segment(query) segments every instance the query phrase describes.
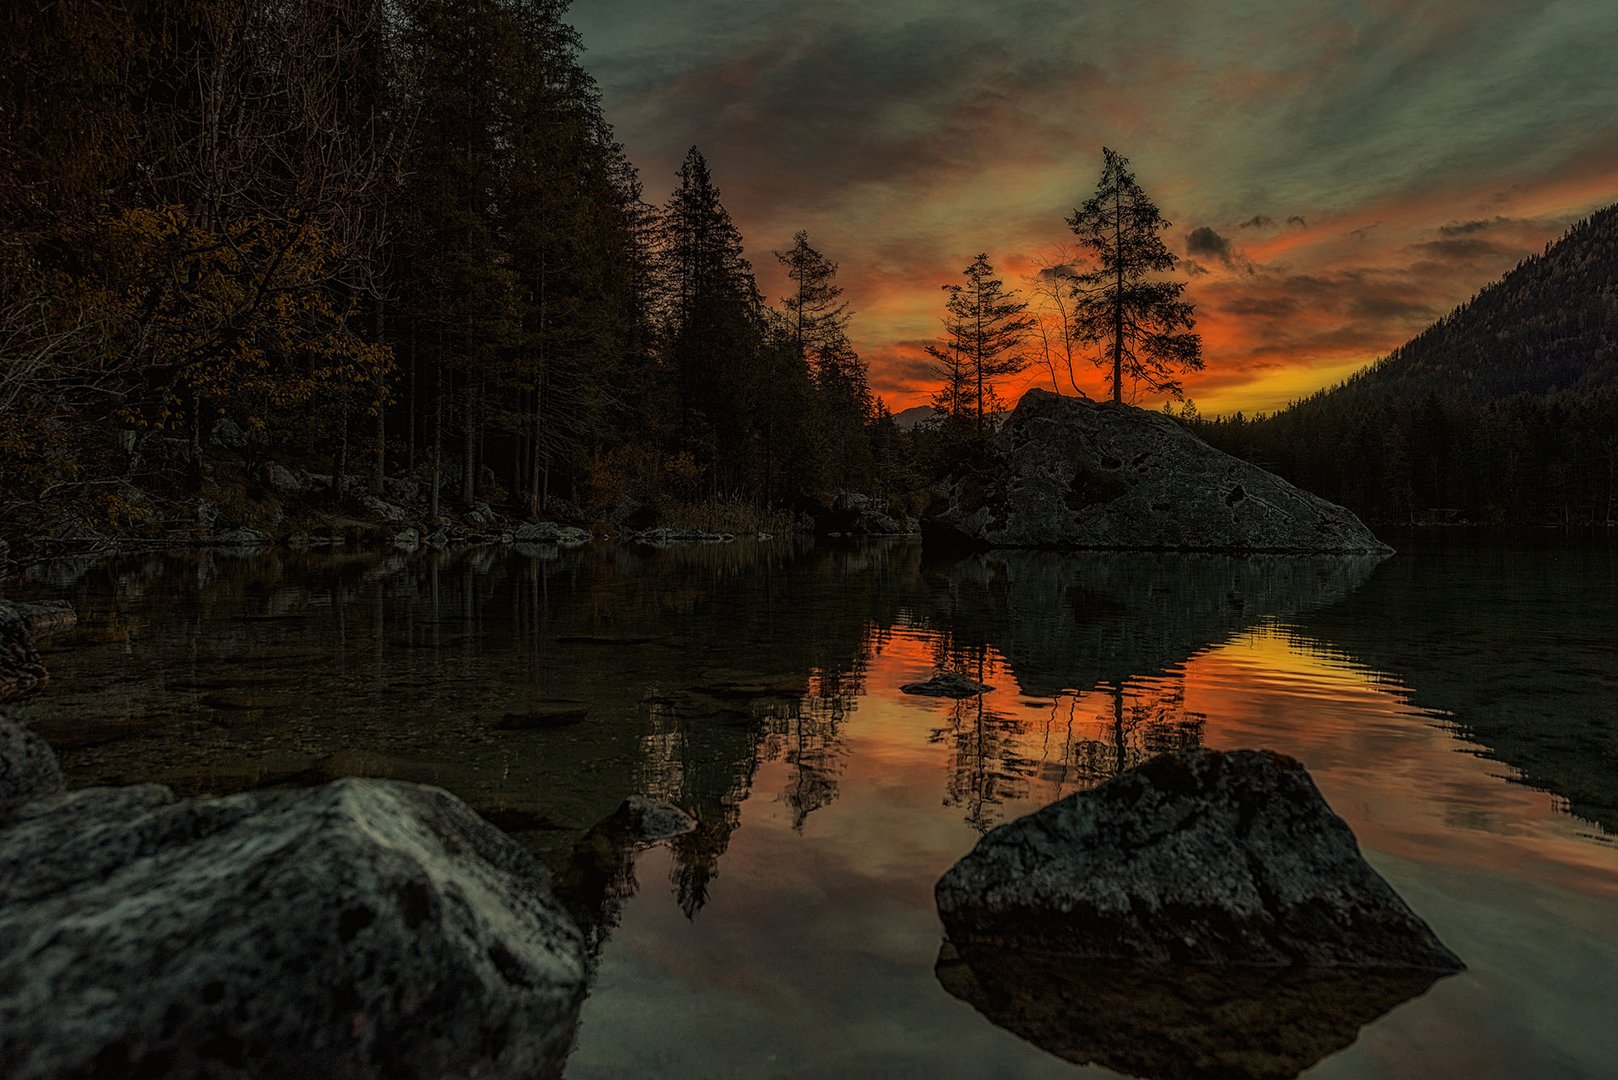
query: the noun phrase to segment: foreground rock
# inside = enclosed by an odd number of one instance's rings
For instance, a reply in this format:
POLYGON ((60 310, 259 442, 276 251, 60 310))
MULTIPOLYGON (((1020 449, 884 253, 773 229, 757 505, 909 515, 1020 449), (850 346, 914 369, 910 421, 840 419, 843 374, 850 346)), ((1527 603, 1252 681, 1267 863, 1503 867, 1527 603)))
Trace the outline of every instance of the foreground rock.
POLYGON ((934 970, 945 990, 971 1005, 993 1023, 1059 1057, 1078 1064, 1099 1064, 1118 1072, 1158 1080, 1292 1077, 1355 1041, 1360 1029, 1400 1004, 1426 991, 1442 974, 1428 971, 1373 971, 1336 968, 1199 968, 1123 962, 1087 962, 1013 951, 960 949, 946 942, 934 970))
POLYGON ((1350 828, 1330 810, 1300 763, 1272 752, 1193 750, 1156 758, 1090 791, 1079 793, 991 832, 939 880, 934 894, 949 937, 958 944, 1024 950, 1091 960, 1259 967, 1289 966, 1454 972, 1464 966, 1362 858, 1350 828))
POLYGON ((1297 488, 1269 472, 1206 445, 1169 416, 1122 405, 1058 396, 1035 388, 1023 397, 996 438, 994 460, 983 474, 958 479, 947 487, 923 524, 926 538, 936 544, 968 546, 1322 553, 1368 553, 1389 551, 1351 512, 1297 488))
POLYGON ((903 684, 900 688, 901 692, 910 695, 943 697, 959 699, 976 696, 994 690, 993 686, 975 681, 960 673, 951 671, 937 672, 930 680, 903 684))
POLYGON ((0 702, 17 699, 29 694, 44 686, 49 679, 36 651, 28 617, 13 604, 0 602, 0 702))
POLYGON ((384 781, 344 780, 307 792, 269 792, 180 802, 159 786, 88 789, 29 802, 0 833, 0 1031, 6 1032, 8 1077, 113 1076, 395 1077, 528 1077, 556 1075, 571 1041, 584 984, 583 937, 551 895, 548 877, 522 850, 442 790, 384 781))

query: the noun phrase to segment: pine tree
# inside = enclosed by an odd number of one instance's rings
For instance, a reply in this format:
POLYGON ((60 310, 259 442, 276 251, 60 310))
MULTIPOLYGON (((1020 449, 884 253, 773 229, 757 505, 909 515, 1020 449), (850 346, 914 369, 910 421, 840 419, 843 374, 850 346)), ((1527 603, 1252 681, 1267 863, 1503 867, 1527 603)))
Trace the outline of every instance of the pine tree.
POLYGON ((1104 148, 1105 164, 1094 195, 1067 220, 1069 226, 1096 261, 1093 269, 1072 276, 1073 337, 1080 342, 1101 346, 1096 359, 1097 366, 1109 367, 1113 401, 1121 402, 1125 377, 1141 382, 1151 391, 1182 397, 1182 387, 1175 373, 1203 369, 1200 336, 1192 332, 1194 307, 1182 298, 1186 284, 1154 277, 1174 269, 1178 260, 1158 235, 1170 226, 1128 170, 1129 161, 1109 148, 1104 148))
POLYGON ((946 344, 927 346, 944 384, 934 398, 933 406, 954 420, 969 418, 981 437, 986 421, 999 404, 995 381, 1023 370, 1029 362, 1021 349, 1035 321, 1026 314, 1027 304, 997 278, 986 254, 981 254, 964 270, 965 284, 946 284, 946 344))
POLYGON ((680 183, 664 209, 661 224, 661 273, 665 300, 665 348, 678 392, 682 446, 708 471, 711 491, 740 487, 748 463, 759 459, 755 427, 757 398, 766 391, 762 302, 749 263, 743 255, 741 235, 723 205, 703 154, 693 145, 679 171, 680 183))
POLYGON ((792 342, 799 358, 813 367, 817 365, 820 357, 834 353, 846 342, 846 328, 849 322, 848 305, 840 299, 843 289, 834 280, 839 266, 827 259, 809 243, 807 232, 801 230, 794 235, 792 247, 784 252, 774 252, 776 259, 788 269, 788 277, 795 287, 792 293, 782 301, 792 342))

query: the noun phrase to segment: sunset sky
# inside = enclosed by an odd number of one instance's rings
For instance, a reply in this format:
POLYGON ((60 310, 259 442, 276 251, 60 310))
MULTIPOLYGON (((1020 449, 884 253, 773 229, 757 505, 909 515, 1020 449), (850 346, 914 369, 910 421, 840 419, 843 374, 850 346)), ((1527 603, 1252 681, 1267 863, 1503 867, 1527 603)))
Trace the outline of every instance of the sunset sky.
MULTIPOLYGON (((784 248, 799 227, 835 262, 856 315, 852 332, 878 390, 894 410, 925 402, 930 384, 920 346, 938 336, 944 285, 983 250, 1013 284, 1071 235, 1062 221, 1095 186, 1104 144, 1129 156, 1144 188, 1173 224, 1165 239, 1180 256, 1205 340, 1207 371, 1186 381, 1203 412, 1272 408, 1334 381, 1400 343, 1593 209, 1618 199, 1618 18, 1612 0, 1415 2, 1064 4, 1041 0, 798 2, 768 0, 576 0, 572 14, 617 132, 641 172, 649 202, 663 202, 687 147, 702 147, 768 296, 778 298, 785 286, 770 250, 784 248)), ((1089 392, 1102 393, 1098 374, 1086 368, 1089 392)), ((1031 368, 1023 386, 1048 378, 1031 368)))

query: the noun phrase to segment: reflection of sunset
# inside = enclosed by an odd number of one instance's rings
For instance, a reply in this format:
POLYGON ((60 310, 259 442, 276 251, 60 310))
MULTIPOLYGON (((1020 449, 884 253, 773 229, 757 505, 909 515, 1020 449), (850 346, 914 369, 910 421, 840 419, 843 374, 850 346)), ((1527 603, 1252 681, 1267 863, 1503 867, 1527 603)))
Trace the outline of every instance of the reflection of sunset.
MULTIPOLYGON (((1042 700, 1022 697, 1005 658, 990 647, 959 651, 942 635, 910 629, 894 630, 873 653, 865 677, 865 690, 844 730, 843 784, 850 791, 872 785, 909 791, 919 800, 942 800, 966 818, 994 825, 1106 779, 1120 759, 1133 765, 1144 752, 1198 741, 1215 748, 1258 747, 1278 750, 1303 760, 1331 805, 1352 825, 1365 849, 1419 862, 1486 868, 1505 851, 1538 879, 1573 890, 1618 897, 1610 847, 1590 844, 1550 795, 1502 779, 1499 766, 1472 753, 1445 722, 1410 705, 1401 685, 1266 626, 1206 650, 1164 676, 1129 679, 1118 696, 1109 686, 1042 700), (978 702, 901 696, 897 685, 926 677, 938 666, 955 666, 998 687, 978 702), (1115 756, 1121 735, 1127 746, 1115 756)), ((769 767, 765 791, 793 782, 769 767)))

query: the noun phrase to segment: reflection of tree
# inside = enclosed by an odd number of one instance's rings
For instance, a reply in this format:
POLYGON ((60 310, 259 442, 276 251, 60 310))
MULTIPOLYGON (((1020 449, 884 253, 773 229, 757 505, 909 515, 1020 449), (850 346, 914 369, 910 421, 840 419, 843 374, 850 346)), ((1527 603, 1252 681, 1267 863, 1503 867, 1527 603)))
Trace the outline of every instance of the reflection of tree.
POLYGON ((1182 677, 1133 684, 1111 683, 1090 694, 1065 694, 1054 699, 1041 736, 1036 774, 1040 780, 1049 784, 1048 802, 1094 786, 1161 753, 1200 746, 1206 717, 1184 709, 1185 687, 1182 677))
POLYGON ((842 726, 854 707, 855 698, 862 692, 865 658, 859 657, 850 670, 819 669, 811 678, 806 696, 770 721, 762 755, 768 760, 783 759, 792 771, 788 784, 780 797, 792 810, 794 830, 802 831, 809 813, 831 804, 837 798, 845 753, 841 740, 842 726))
MULTIPOLYGON (((949 724, 930 731, 929 742, 950 744, 951 762, 944 806, 964 806, 966 820, 974 829, 984 833, 996 823, 998 815, 992 810, 1008 799, 1020 799, 1026 794, 1028 780, 1034 773, 1038 762, 1026 756, 1020 743, 1027 724, 1020 717, 999 713, 987 706, 984 694, 954 702, 949 724)), ((935 662, 939 667, 968 672, 980 683, 988 680, 987 647, 956 648, 942 636, 935 645, 935 662)))
POLYGON ((1184 712, 1184 679, 1172 679, 1156 684, 1156 700, 1141 700, 1150 691, 1144 687, 1135 688, 1135 699, 1126 701, 1126 685, 1118 682, 1110 683, 1104 690, 1109 708, 1094 721, 1101 732, 1098 737, 1075 739, 1068 755, 1079 787, 1094 786, 1161 753, 1200 746, 1206 718, 1202 714, 1184 712))

